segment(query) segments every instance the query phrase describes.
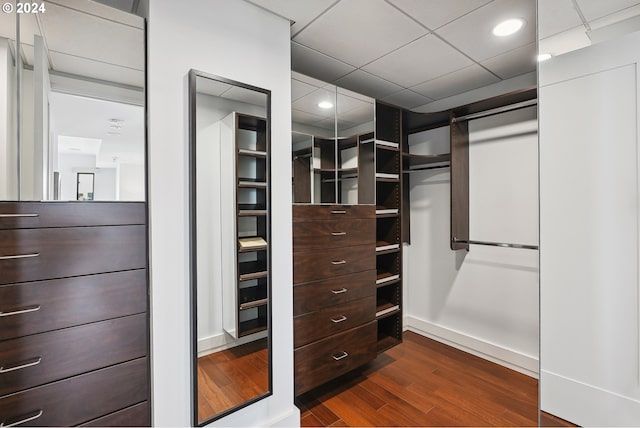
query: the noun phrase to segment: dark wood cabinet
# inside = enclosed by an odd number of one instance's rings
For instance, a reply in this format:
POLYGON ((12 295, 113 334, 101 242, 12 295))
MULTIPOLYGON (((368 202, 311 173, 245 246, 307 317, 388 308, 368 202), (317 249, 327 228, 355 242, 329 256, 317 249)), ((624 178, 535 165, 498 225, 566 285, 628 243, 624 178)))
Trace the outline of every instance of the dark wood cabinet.
POLYGON ((148 352, 149 348, 146 209, 145 203, 23 202, 0 202, 0 425, 41 426, 72 426, 93 421, 102 425, 150 425, 148 352))
POLYGON ((296 284, 364 271, 371 269, 375 262, 375 247, 373 243, 372 244, 349 247, 334 248, 305 252, 294 252, 294 284, 296 284))

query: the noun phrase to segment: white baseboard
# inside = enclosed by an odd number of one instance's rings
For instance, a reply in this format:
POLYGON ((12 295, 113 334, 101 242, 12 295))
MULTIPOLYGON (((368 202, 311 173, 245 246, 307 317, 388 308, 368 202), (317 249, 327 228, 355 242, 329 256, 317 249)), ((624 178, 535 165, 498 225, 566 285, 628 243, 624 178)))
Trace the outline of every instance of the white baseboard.
POLYGON ((404 320, 405 329, 432 339, 477 356, 534 378, 538 378, 539 363, 537 358, 491 343, 482 340, 472 336, 411 316, 406 316, 404 320))
POLYGON ((553 373, 543 370, 541 374, 541 396, 540 409, 580 426, 638 426, 640 419, 640 400, 626 396, 553 373))
POLYGON ((279 427, 300 427, 300 411, 295 405, 289 411, 271 420, 266 426, 279 427))
POLYGON ((224 332, 198 339, 197 349, 198 357, 202 357, 206 355, 236 346, 251 342, 259 339, 267 337, 267 331, 256 333, 239 339, 235 339, 231 336, 224 332))

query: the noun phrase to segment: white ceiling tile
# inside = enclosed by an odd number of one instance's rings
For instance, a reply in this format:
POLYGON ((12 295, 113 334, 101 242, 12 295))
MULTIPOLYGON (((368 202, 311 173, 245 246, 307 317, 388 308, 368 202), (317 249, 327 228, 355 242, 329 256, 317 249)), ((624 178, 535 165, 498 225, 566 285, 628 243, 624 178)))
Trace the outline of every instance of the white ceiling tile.
POLYGON ((637 17, 640 13, 640 3, 639 5, 633 6, 606 16, 589 22, 591 29, 594 30, 607 26, 614 24, 637 17))
POLYGON ((357 70, 339 79, 335 83, 339 86, 352 90, 356 92, 363 93, 375 98, 380 99, 403 89, 402 87, 394 83, 387 81, 362 70, 357 70))
POLYGON ((298 0, 248 0, 251 2, 264 8, 269 10, 294 22, 291 28, 291 34, 294 35, 315 18, 334 4, 338 0, 306 0, 302 1, 298 0))
POLYGON ((381 100, 404 108, 411 109, 425 104, 434 100, 429 98, 407 89, 401 91, 386 97, 381 100))
POLYGON ((330 84, 325 81, 319 80, 308 76, 304 74, 295 71, 291 71, 291 78, 299 81, 316 87, 317 88, 322 88, 330 84))
POLYGON ((369 106, 365 106, 355 109, 349 111, 338 115, 338 121, 346 121, 355 124, 359 124, 366 123, 374 121, 374 104, 369 106))
POLYGON ((327 81, 333 81, 351 72, 356 69, 349 65, 323 54, 296 43, 292 41, 291 48, 292 69, 298 72, 327 81))
POLYGON ((409 87, 470 65, 473 63, 470 59, 441 40, 433 34, 429 34, 363 67, 364 70, 405 87, 409 87))
POLYGON ((539 53, 548 53, 555 56, 559 55, 589 46, 591 45, 591 41, 587 35, 585 27, 581 25, 581 26, 572 29, 541 40, 539 42, 539 53))
POLYGON ((342 117, 346 113, 353 110, 358 109, 364 109, 368 108, 373 110, 374 101, 371 98, 369 102, 360 99, 347 96, 343 94, 338 93, 336 107, 338 116, 342 117))
POLYGON ((296 109, 292 109, 292 121, 296 123, 306 124, 310 125, 311 124, 316 123, 324 119, 320 116, 318 116, 302 111, 296 109))
POLYGON ((219 96, 231 89, 232 85, 220 81, 199 76, 196 81, 196 92, 204 94, 214 96, 219 96))
POLYGON ((291 96, 292 102, 314 91, 319 88, 314 86, 300 81, 292 78, 291 83, 291 96))
POLYGON ((582 25, 582 20, 575 9, 571 0, 538 0, 538 30, 539 38, 545 38, 551 36, 578 26, 582 25))
MULTIPOLYGON (((144 19, 141 17, 131 13, 127 13, 115 8, 97 2, 91 1, 65 0, 50 0, 46 2, 47 9, 50 4, 54 4, 104 18, 113 21, 135 27, 140 29, 144 29, 144 19)), ((120 2, 120 0, 107 0, 103 3, 115 2, 116 3, 120 2)), ((126 2, 132 0, 123 0, 123 6, 126 2)))
POLYGON ((138 87, 144 87, 144 71, 127 68, 101 62, 94 61, 84 58, 54 52, 50 52, 50 55, 54 70, 67 73, 74 74, 101 80, 138 87))
POLYGON ((16 36, 16 19, 14 14, 0 13, 0 38, 3 38, 11 40, 15 40, 16 36))
POLYGON ((488 85, 499 81, 500 79, 479 65, 475 64, 473 65, 446 75, 412 87, 411 90, 434 100, 442 99, 454 95, 488 85))
POLYGON ((133 6, 136 0, 93 0, 98 2, 117 9, 124 11, 128 13, 132 13, 133 6))
POLYGON ((261 107, 266 107, 267 99, 266 94, 257 91, 236 86, 232 86, 229 90, 223 93, 221 97, 224 98, 241 102, 243 103, 255 105, 261 107))
POLYGON ((512 77, 531 72, 536 70, 537 62, 536 58, 537 54, 536 49, 536 42, 532 44, 516 49, 481 62, 482 65, 503 79, 507 79, 512 77))
POLYGON ((355 92, 341 87, 337 87, 337 92, 339 96, 342 95, 353 98, 370 103, 374 103, 375 101, 374 99, 366 95, 355 92))
POLYGON ((640 1, 636 0, 577 0, 578 5, 586 19, 589 21, 597 19, 629 7, 640 4, 640 1))
POLYGON ((292 103, 292 108, 301 111, 318 116, 322 118, 331 117, 331 118, 335 117, 335 105, 336 103, 335 87, 324 89, 319 89, 298 99, 292 103), (327 109, 320 108, 318 104, 325 101, 330 102, 334 107, 327 109))
POLYGON ((427 1, 421 0, 388 0, 393 4, 430 29, 436 29, 485 4, 489 3, 492 0, 431 0, 427 1))
POLYGON ((436 33, 478 62, 536 41, 536 0, 494 0, 494 1, 440 28, 436 33), (511 18, 523 18, 526 22, 525 26, 518 32, 508 37, 497 37, 492 34, 493 29, 498 23, 511 18))
POLYGON ((25 64, 30 65, 28 66, 33 66, 34 62, 34 60, 35 50, 33 45, 22 43, 21 46, 22 57, 25 64))
POLYGON ((312 48, 351 65, 359 67, 429 32, 394 7, 382 0, 349 0, 340 2, 294 37, 295 41, 312 48))
POLYGON ((333 131, 335 126, 335 119, 331 118, 327 118, 312 124, 314 126, 320 128, 331 130, 333 131))

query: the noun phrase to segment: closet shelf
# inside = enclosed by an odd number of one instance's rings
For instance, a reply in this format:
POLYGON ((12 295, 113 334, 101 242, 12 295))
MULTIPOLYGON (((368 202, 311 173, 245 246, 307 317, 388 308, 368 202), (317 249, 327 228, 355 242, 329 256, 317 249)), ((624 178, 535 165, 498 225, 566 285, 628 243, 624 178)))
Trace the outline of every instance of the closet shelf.
POLYGON ((378 241, 376 244, 376 253, 377 255, 393 253, 394 252, 398 252, 400 249, 400 244, 398 243, 391 243, 384 241, 378 241))
POLYGON ((402 341, 393 336, 378 333, 377 352, 379 354, 393 347, 402 341))
POLYGON ((267 188, 267 184, 266 182, 262 180, 245 178, 240 178, 238 182, 238 187, 241 188, 267 188))
POLYGON ((399 274, 395 274, 388 272, 378 272, 377 275, 376 281, 376 285, 378 288, 397 283, 400 279, 400 275, 399 274))
POLYGON ((259 332, 266 330, 267 321, 266 316, 260 316, 257 318, 245 321, 239 323, 239 329, 243 336, 259 332))
POLYGON ((423 155, 408 153, 403 153, 403 163, 406 169, 410 170, 414 167, 417 167, 430 165, 448 163, 450 162, 451 156, 449 153, 441 154, 423 155))
POLYGON ((376 310, 376 319, 380 319, 388 317, 400 311, 400 306, 391 302, 386 301, 378 303, 376 310))
POLYGON ((379 205, 377 206, 376 207, 376 215, 378 218, 393 217, 397 217, 399 213, 399 209, 397 208, 389 208, 379 205))
POLYGON ((247 156, 259 158, 266 158, 267 156, 267 152, 265 151, 254 150, 248 149, 244 149, 240 148, 239 150, 238 148, 238 154, 243 156, 247 156))
POLYGON ((375 140, 376 148, 381 149, 393 151, 399 151, 399 145, 398 143, 381 140, 375 140))
POLYGON ((375 175, 376 181, 381 182, 399 182, 399 174, 391 173, 386 173, 376 172, 375 175))
POLYGON ((239 247, 239 252, 250 252, 263 251, 268 248, 268 243, 261 237, 242 237, 238 239, 239 247))
POLYGON ((249 262, 242 262, 238 264, 239 280, 243 281, 262 278, 268 275, 267 267, 266 266, 266 262, 262 261, 251 261, 249 262))
POLYGON ((266 216, 267 214, 267 210, 255 209, 239 209, 238 212, 238 216, 243 217, 266 216))
POLYGON ((245 310, 261 306, 263 306, 267 305, 268 301, 267 297, 259 300, 251 301, 240 304, 239 309, 240 311, 245 310))

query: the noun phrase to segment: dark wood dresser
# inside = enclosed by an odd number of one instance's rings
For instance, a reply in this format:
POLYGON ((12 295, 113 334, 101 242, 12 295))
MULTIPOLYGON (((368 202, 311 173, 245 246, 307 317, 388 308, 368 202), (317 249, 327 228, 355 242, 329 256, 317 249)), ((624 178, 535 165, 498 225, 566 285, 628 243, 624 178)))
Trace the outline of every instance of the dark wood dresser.
POLYGON ((299 395, 355 368, 375 358, 377 354, 376 289, 376 222, 375 205, 293 205, 294 319, 294 338, 295 394, 299 395))
POLYGON ((149 350, 146 208, 144 202, 0 202, 0 425, 49 426, 146 426, 150 425, 149 350))

